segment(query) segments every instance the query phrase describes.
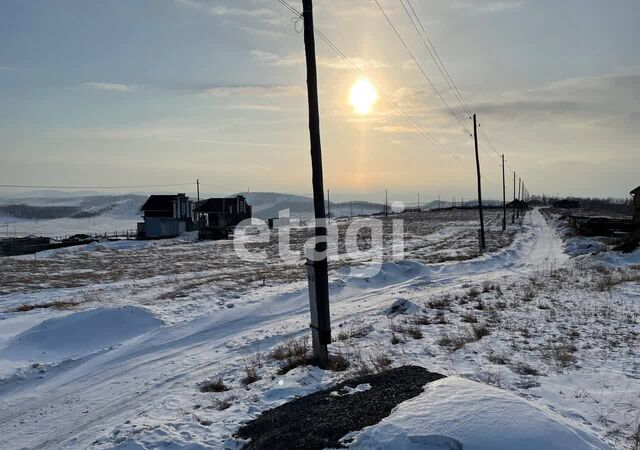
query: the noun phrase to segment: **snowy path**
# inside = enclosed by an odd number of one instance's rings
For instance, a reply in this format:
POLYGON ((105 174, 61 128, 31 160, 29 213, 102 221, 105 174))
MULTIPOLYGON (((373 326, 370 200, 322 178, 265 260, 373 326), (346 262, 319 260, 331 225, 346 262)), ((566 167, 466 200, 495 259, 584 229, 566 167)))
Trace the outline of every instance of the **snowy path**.
MULTIPOLYGON (((214 316, 174 326, 165 326, 133 339, 114 349, 90 356, 59 369, 54 368, 40 378, 33 376, 12 386, 0 386, 0 448, 28 447, 33 448, 87 447, 99 436, 109 432, 118 425, 144 411, 172 410, 171 397, 181 392, 193 390, 203 378, 203 370, 234 360, 240 360, 258 346, 265 350, 284 335, 306 332, 308 309, 306 291, 298 289, 276 295, 258 304, 243 305, 218 313, 214 316)), ((400 264, 406 270, 363 289, 361 280, 345 279, 335 285, 332 301, 332 320, 341 320, 389 306, 395 296, 411 291, 417 292, 434 284, 439 286, 460 283, 474 278, 485 279, 524 274, 563 263, 568 258, 563 254, 561 240, 536 209, 526 216, 525 230, 512 247, 471 261, 436 265, 400 264)))

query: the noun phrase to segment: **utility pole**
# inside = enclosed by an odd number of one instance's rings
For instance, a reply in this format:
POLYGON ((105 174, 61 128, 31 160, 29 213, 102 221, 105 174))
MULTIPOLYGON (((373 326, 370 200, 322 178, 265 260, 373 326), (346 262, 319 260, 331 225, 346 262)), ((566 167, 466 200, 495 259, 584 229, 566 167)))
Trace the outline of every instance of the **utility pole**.
POLYGON ((517 216, 519 219, 520 215, 520 205, 522 182, 521 177, 518 177, 518 193, 517 200, 518 198, 517 207, 517 216))
POLYGON ((385 190, 385 200, 384 213, 386 217, 388 214, 388 192, 389 191, 385 190))
POLYGON ((479 157, 477 133, 476 114, 473 114, 474 138, 475 151, 476 161, 477 175, 478 197, 478 203, 480 223, 480 248, 481 252, 485 250, 486 246, 485 243, 485 239, 484 222, 482 204, 481 181, 481 177, 479 157))
POLYGON ((353 217, 353 201, 351 201, 350 204, 350 217, 353 217))
POLYGON ((197 201, 199 205, 200 202, 200 194, 199 183, 199 179, 197 179, 197 201))
POLYGON ((513 199, 512 218, 512 224, 516 223, 515 222, 515 214, 516 202, 515 204, 516 196, 516 173, 514 170, 513 175, 513 199))
POLYGON ((331 339, 328 280, 327 245, 327 230, 325 220, 322 159, 319 120, 319 111, 317 87, 317 81, 312 0, 302 0, 303 10, 304 37, 307 78, 310 144, 312 165, 312 179, 314 199, 314 209, 316 222, 315 231, 315 256, 314 260, 307 259, 312 337, 313 354, 320 367, 326 367, 329 361, 328 349, 331 339))
POLYGON ((502 227, 503 233, 506 229, 506 197, 505 176, 505 167, 504 154, 502 154, 502 173, 503 195, 503 222, 502 227))
POLYGON ((330 191, 331 190, 327 189, 327 216, 330 222, 331 215, 330 204, 330 191))
POLYGON ((418 195, 417 208, 418 212, 420 212, 420 195, 418 192, 417 197, 418 195))
POLYGON ((439 210, 441 205, 440 204, 440 193, 438 196, 438 208, 439 210))

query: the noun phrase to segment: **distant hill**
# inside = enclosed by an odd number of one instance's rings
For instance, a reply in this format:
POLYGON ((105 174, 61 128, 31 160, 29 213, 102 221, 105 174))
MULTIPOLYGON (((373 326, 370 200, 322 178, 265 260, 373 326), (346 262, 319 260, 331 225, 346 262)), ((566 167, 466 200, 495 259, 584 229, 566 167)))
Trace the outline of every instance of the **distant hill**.
MULTIPOLYGON (((44 220, 42 219, 106 217, 121 219, 136 219, 140 217, 139 209, 147 198, 147 195, 132 194, 122 195, 97 193, 89 191, 82 191, 70 193, 46 190, 47 191, 36 191, 0 197, 0 217, 44 220)), ((272 192, 241 192, 253 208, 254 217, 265 219, 278 217, 279 211, 289 209, 291 217, 313 218, 313 199, 305 196, 272 192)), ((344 202, 331 202, 330 210, 333 217, 356 215, 371 215, 384 211, 384 204, 355 200, 344 202)), ((452 202, 434 200, 420 205, 424 209, 452 206, 452 202)), ((475 206, 477 202, 474 200, 463 203, 467 207, 475 206)), ((498 203, 489 199, 485 204, 489 205, 498 203)), ((416 203, 406 205, 407 208, 416 208, 416 203)), ((190 196, 195 201, 195 195, 190 196)))
MULTIPOLYGON (((258 218, 265 219, 278 217, 279 211, 289 209, 291 217, 312 217, 314 213, 313 198, 303 196, 270 192, 251 192, 249 193, 239 193, 246 197, 248 202, 253 208, 253 216, 258 218)), ((332 216, 346 216, 350 215, 352 210, 354 215, 365 214, 371 214, 381 212, 385 206, 380 204, 362 201, 353 201, 353 205, 349 202, 331 202, 331 212, 332 216)))
MULTIPOLYGON (((114 218, 133 219, 140 216, 139 209, 147 197, 139 195, 90 195, 75 197, 48 197, 16 196, 0 199, 0 216, 35 220, 69 218, 86 218, 107 215, 114 218)), ((33 195, 33 191, 28 194, 33 195)))

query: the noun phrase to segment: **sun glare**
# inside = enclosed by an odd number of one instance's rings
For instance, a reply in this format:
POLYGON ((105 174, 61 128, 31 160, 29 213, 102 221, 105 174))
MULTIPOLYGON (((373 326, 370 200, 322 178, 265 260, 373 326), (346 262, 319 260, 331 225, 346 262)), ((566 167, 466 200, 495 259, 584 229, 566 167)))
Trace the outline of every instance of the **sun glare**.
POLYGON ((349 94, 349 105, 353 107, 356 113, 362 115, 370 113, 374 105, 378 99, 378 93, 372 83, 362 77, 352 85, 349 94))

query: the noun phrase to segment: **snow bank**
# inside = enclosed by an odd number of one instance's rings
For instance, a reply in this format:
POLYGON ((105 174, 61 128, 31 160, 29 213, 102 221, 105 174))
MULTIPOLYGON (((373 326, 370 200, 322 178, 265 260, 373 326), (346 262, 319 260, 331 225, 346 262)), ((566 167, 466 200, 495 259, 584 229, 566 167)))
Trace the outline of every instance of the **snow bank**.
POLYGON ((26 330, 10 339, 5 347, 0 350, 0 360, 49 363, 82 356, 114 346, 159 326, 163 323, 145 309, 131 306, 112 308, 100 308, 73 313, 62 317, 48 319, 26 330))
POLYGON ((630 265, 640 264, 640 249, 634 251, 629 253, 625 253, 612 251, 601 254, 598 259, 606 265, 613 267, 622 267, 630 265))
POLYGON ((424 393, 399 405, 390 416, 375 425, 365 428, 352 443, 351 448, 364 449, 374 449, 391 448, 399 450, 515 450, 582 450, 611 449, 592 434, 569 424, 566 420, 554 413, 540 408, 529 402, 505 391, 458 377, 449 377, 426 385, 424 393))

